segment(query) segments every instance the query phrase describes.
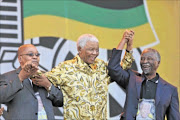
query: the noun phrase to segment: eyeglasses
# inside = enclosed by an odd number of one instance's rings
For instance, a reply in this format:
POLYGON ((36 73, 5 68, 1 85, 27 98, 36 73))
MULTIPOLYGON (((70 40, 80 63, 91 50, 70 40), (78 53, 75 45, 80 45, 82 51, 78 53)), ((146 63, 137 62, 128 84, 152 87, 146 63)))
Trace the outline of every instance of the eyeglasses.
POLYGON ((35 55, 37 57, 41 56, 40 55, 40 53, 30 53, 26 54, 23 54, 19 56, 26 55, 30 57, 33 57, 35 55))

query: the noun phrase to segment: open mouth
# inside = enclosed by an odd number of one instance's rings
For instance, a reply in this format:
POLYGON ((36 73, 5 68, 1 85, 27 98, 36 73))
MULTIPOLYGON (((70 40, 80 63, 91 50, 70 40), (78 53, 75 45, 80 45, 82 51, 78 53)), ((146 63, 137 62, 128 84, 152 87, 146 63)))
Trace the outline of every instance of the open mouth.
POLYGON ((142 68, 145 69, 150 69, 150 65, 148 64, 142 64, 142 68))

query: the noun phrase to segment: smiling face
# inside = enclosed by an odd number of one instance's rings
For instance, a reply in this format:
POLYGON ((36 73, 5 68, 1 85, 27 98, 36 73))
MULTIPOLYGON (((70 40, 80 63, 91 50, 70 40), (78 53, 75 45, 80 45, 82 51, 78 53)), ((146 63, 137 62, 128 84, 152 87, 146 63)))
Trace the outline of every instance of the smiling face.
POLYGON ((156 75, 156 71, 158 67, 160 62, 157 57, 156 53, 155 53, 152 51, 147 49, 146 51, 145 49, 141 55, 141 58, 140 63, 142 70, 145 75, 152 76, 154 77, 156 75))
POLYGON ((78 50, 80 58, 86 63, 89 64, 93 64, 96 58, 99 54, 99 43, 94 41, 87 41, 84 47, 82 48, 83 47, 78 47, 78 50))
POLYGON ((31 45, 27 44, 29 45, 24 45, 19 48, 18 51, 18 59, 19 61, 21 66, 23 66, 26 62, 30 61, 34 64, 38 66, 39 64, 39 59, 40 61, 39 57, 39 54, 35 46, 31 45))

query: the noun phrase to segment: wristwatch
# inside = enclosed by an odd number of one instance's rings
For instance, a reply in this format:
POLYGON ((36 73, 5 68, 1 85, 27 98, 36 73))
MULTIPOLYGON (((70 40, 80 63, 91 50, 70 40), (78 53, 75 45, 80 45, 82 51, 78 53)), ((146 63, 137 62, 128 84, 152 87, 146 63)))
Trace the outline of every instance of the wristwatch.
POLYGON ((48 88, 47 86, 47 91, 50 92, 51 91, 52 83, 51 84, 48 88))

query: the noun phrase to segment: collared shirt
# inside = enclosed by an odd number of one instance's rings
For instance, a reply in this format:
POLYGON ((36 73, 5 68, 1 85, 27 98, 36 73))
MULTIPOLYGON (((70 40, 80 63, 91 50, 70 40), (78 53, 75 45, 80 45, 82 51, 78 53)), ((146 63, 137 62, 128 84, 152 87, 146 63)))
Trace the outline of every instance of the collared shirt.
POLYGON ((156 75, 153 79, 147 80, 146 81, 146 77, 142 84, 141 91, 141 98, 148 99, 155 99, 156 94, 156 90, 159 77, 159 76, 157 73, 156 75))
POLYGON ((63 100, 64 114, 64 119, 80 119, 84 120, 89 119, 94 119, 98 120, 107 119, 107 101, 108 85, 110 81, 110 77, 108 75, 107 66, 105 62, 99 59, 96 59, 94 63, 89 65, 87 64, 77 55, 74 59, 60 63, 57 67, 53 68, 50 72, 46 73, 46 75, 51 82, 56 86, 60 86, 63 93, 63 97, 64 101, 63 100))

